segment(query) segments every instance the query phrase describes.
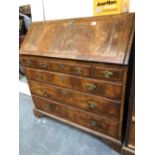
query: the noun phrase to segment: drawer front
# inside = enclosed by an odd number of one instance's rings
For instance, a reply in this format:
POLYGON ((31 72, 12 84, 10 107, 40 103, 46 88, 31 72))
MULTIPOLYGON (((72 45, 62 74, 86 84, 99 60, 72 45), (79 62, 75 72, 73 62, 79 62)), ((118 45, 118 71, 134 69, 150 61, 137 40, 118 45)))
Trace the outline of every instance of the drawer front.
POLYGON ((68 89, 63 89, 63 88, 50 85, 47 85, 32 81, 29 81, 30 87, 32 93, 49 99, 55 100, 64 104, 72 106, 89 112, 110 118, 112 118, 116 120, 119 120, 120 112, 120 104, 119 102, 115 102, 98 97, 90 95, 83 94, 79 92, 70 90, 68 89))
POLYGON ((103 79, 109 81, 119 82, 123 82, 123 77, 124 73, 123 69, 117 69, 102 67, 93 67, 93 76, 94 78, 103 79))
POLYGON ((80 65, 78 62, 61 60, 55 60, 47 58, 29 58, 31 59, 22 58, 23 61, 22 61, 24 65, 28 67, 32 67, 36 68, 50 71, 59 72, 75 75, 80 76, 90 77, 91 73, 90 65, 80 63, 80 65))
POLYGON ((29 79, 37 81, 51 84, 68 88, 75 90, 86 92, 95 95, 102 96, 112 99, 116 100, 120 100, 121 98, 122 89, 122 85, 120 84, 111 83, 103 81, 101 81, 93 79, 82 78, 59 73, 49 72, 39 70, 27 69, 26 70, 28 78, 29 79))
POLYGON ((22 57, 21 61, 24 66, 28 67, 37 68, 37 63, 35 59, 23 59, 22 57))
POLYGON ((118 122, 116 121, 111 121, 98 116, 89 114, 74 108, 69 107, 65 105, 56 103, 56 102, 49 100, 44 100, 35 96, 33 96, 33 100, 35 104, 35 107, 38 109, 48 113, 62 118, 68 120, 72 122, 80 125, 93 130, 96 131, 106 134, 115 138, 119 137, 118 136, 118 122))

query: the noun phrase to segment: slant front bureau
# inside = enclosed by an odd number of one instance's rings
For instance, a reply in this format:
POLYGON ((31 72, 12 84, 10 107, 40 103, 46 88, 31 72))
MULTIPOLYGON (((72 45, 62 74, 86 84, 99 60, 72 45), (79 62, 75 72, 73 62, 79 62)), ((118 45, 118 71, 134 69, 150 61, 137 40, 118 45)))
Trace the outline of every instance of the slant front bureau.
POLYGON ((121 150, 123 133, 122 131, 124 110, 128 77, 129 64, 132 51, 131 49, 134 36, 134 14, 130 13, 131 14, 125 14, 109 16, 101 16, 75 19, 38 22, 32 23, 20 51, 20 58, 24 67, 29 86, 35 106, 34 113, 37 116, 45 115, 66 123, 103 138, 105 142, 120 150, 121 150))

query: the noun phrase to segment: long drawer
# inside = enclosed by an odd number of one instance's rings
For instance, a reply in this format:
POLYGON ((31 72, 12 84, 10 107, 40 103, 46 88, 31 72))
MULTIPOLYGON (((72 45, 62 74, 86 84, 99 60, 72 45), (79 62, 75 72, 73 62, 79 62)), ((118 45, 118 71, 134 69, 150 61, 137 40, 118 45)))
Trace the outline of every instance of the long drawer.
POLYGON ((57 102, 41 98, 33 95, 33 98, 35 105, 36 108, 43 111, 48 113, 62 118, 78 124, 85 127, 93 130, 99 132, 103 133, 115 138, 118 138, 118 129, 119 123, 116 121, 114 121, 102 118, 103 117, 98 117, 98 116, 87 113, 86 113, 75 108, 72 108, 62 104, 58 103, 57 102))
POLYGON ((79 77, 77 76, 73 76, 65 74, 52 72, 45 71, 39 70, 34 69, 26 68, 26 71, 28 79, 46 83, 64 87, 69 88, 75 90, 86 92, 91 94, 96 95, 103 97, 106 97, 110 99, 117 100, 121 100, 122 92, 122 84, 120 84, 109 82, 93 79, 79 77))
POLYGON ((68 105, 93 113, 115 119, 115 120, 119 120, 120 112, 120 102, 116 102, 111 100, 107 100, 107 99, 95 96, 84 94, 86 93, 80 93, 80 92, 62 88, 60 87, 55 86, 41 83, 33 81, 29 81, 30 88, 32 93, 43 97, 61 102, 64 104, 68 105))

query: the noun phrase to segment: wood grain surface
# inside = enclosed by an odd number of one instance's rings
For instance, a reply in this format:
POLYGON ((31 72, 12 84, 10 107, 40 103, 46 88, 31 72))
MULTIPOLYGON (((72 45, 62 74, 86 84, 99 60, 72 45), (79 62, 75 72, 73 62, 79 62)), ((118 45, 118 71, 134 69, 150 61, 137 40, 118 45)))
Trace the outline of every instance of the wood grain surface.
POLYGON ((127 59, 126 56, 130 57, 130 54, 126 55, 126 52, 130 50, 128 50, 128 44, 132 38, 130 37, 132 34, 132 30, 134 26, 134 14, 130 13, 131 14, 123 14, 111 16, 107 16, 91 17, 80 19, 72 19, 53 21, 32 23, 32 24, 25 39, 20 51, 21 54, 32 55, 40 55, 50 57, 71 59, 101 62, 115 63, 119 64, 123 64, 125 59, 127 59))

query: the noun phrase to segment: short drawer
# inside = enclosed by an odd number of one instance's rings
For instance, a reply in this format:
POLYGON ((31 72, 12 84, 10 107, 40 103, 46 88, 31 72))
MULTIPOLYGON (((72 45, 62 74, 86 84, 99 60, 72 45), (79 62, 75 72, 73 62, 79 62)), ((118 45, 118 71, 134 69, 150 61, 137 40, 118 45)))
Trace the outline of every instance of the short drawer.
POLYGON ((21 61, 24 66, 28 67, 37 68, 37 63, 35 59, 30 59, 22 58, 21 61))
POLYGON ((116 69, 112 68, 102 67, 95 66, 94 68, 93 66, 93 75, 92 73, 93 78, 102 79, 109 81, 119 82, 123 82, 124 72, 124 70, 122 69, 116 69))
POLYGON ((27 67, 26 71, 28 79, 46 83, 64 87, 67 88, 84 92, 91 94, 109 98, 115 100, 121 100, 122 92, 122 86, 123 85, 114 83, 98 80, 85 78, 74 76, 69 75, 60 73, 50 72, 40 70, 28 69, 27 67))
POLYGON ((87 111, 91 113, 97 114, 101 116, 103 116, 117 120, 119 120, 120 112, 120 103, 105 99, 100 97, 89 95, 75 91, 58 87, 51 85, 43 84, 33 81, 29 81, 31 92, 36 95, 53 100, 55 100, 64 104, 78 108, 87 111))
POLYGON ((33 67, 39 69, 50 71, 65 73, 74 75, 81 76, 90 77, 91 73, 90 65, 88 64, 83 63, 79 63, 75 61, 62 60, 58 60, 46 58, 39 58, 35 57, 37 58, 31 57, 33 58, 29 57, 31 58, 26 57, 25 59, 23 56, 22 60, 24 61, 22 61, 25 66, 29 67, 33 67))
POLYGON ((86 113, 75 108, 72 108, 62 104, 50 100, 46 100, 36 96, 33 96, 33 100, 35 104, 36 109, 38 109, 48 113, 59 117, 80 125, 93 130, 96 131, 103 133, 115 138, 118 138, 118 126, 119 126, 117 121, 114 121, 102 118, 95 115, 92 115, 88 113, 86 113))

